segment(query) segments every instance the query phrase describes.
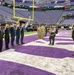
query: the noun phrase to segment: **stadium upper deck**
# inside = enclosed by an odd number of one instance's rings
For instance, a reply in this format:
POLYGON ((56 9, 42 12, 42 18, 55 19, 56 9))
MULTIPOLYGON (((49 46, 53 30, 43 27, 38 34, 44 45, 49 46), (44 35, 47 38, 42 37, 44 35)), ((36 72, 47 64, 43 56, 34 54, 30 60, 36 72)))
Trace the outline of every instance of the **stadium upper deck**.
MULTIPOLYGON (((65 4, 69 3, 69 5, 72 4, 73 5, 74 4, 73 0, 69 1, 65 0, 58 0, 56 4, 54 0, 47 0, 49 1, 43 0, 45 1, 41 0, 42 1, 39 0, 39 3, 36 3, 36 0, 35 1, 35 5, 37 9, 41 9, 39 8, 43 7, 41 8, 45 10, 46 8, 46 11, 35 11, 34 17, 35 15, 34 23, 43 24, 41 23, 46 24, 56 24, 61 22, 59 21, 61 21, 63 14, 62 16, 63 12, 67 11, 65 10, 61 10, 62 6, 65 6, 65 4), (48 10, 47 12, 47 8, 50 8, 51 6, 51 9, 56 8, 58 8, 54 10, 48 10), (59 7, 59 10, 56 10, 58 9, 59 7), (55 15, 54 13, 55 11, 55 15)), ((5 20, 8 21, 10 19, 11 21, 13 17, 13 12, 11 8, 8 7, 10 6, 0 6, 0 13, 2 13, 2 16, 3 14, 5 20), (8 17, 8 20, 7 19, 8 17)), ((27 17, 28 19, 29 15, 30 13, 31 15, 31 11, 25 10, 21 7, 21 9, 17 9, 16 11, 16 15, 20 17, 27 17)), ((20 7, 20 3, 25 5, 24 6, 24 8, 26 4, 28 10, 29 7, 30 9, 32 5, 32 1, 31 3, 32 0, 27 0, 21 1, 23 0, 16 0, 16 5, 19 5, 20 7), (22 3, 23 2, 25 3, 22 3)), ((7 3, 12 4, 12 1, 10 0, 6 0, 3 2, 7 3)), ((67 10, 70 10, 69 13, 71 10, 71 7, 67 10)), ((63 21, 61 23, 63 23, 64 19, 63 21)))

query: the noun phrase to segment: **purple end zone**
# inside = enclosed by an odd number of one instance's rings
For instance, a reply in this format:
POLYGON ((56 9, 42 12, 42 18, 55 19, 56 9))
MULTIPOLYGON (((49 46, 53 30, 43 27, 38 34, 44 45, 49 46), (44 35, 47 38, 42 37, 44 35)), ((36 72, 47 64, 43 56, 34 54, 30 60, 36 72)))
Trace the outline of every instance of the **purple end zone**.
POLYGON ((70 57, 74 58, 74 56, 71 55, 74 53, 74 51, 69 51, 65 49, 61 48, 48 47, 38 46, 20 46, 16 48, 15 51, 23 53, 25 53, 33 55, 41 56, 46 57, 57 58, 61 58, 70 57))
MULTIPOLYGON (((32 67, 20 64, 12 62, 0 60, 0 75, 57 75, 55 74, 41 70, 34 67, 32 67)), ((24 58, 24 60, 25 60, 25 59, 24 58)))

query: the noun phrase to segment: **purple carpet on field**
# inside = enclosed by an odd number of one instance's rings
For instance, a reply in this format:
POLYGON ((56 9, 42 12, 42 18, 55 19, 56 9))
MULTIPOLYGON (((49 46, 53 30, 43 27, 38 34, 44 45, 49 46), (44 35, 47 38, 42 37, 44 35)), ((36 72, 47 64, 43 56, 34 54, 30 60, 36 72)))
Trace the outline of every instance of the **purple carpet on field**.
POLYGON ((64 45, 74 45, 74 42, 60 42, 58 43, 55 44, 64 45))
POLYGON ((69 51, 65 49, 61 48, 48 47, 38 46, 19 46, 21 47, 17 47, 15 50, 15 51, 23 53, 25 53, 33 55, 42 56, 46 57, 59 58, 70 57, 74 58, 74 56, 72 56, 72 53, 74 53, 74 51, 69 51))
MULTIPOLYGON (((55 38, 55 41, 74 41, 71 39, 67 39, 55 38)), ((43 38, 43 40, 48 41, 49 41, 49 38, 43 38)))
POLYGON ((25 36, 24 41, 26 43, 28 43, 34 41, 38 39, 37 36, 37 34, 29 36, 25 36))
POLYGON ((0 60, 0 75, 55 75, 55 74, 44 71, 36 68, 24 65, 20 64, 7 61, 0 60))
POLYGON ((71 38, 70 34, 69 36, 66 36, 62 35, 64 36, 60 35, 56 37, 66 37, 71 38))

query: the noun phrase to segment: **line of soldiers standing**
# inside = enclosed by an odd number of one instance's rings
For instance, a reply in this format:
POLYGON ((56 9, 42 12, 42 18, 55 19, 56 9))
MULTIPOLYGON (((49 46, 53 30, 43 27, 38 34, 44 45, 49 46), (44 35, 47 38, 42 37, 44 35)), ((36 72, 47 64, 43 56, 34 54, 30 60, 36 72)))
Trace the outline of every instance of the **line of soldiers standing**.
POLYGON ((10 36, 11 38, 11 46, 14 47, 16 47, 14 45, 15 35, 16 37, 16 44, 17 46, 20 45, 19 43, 20 39, 20 35, 21 37, 21 44, 25 44, 24 43, 23 41, 24 37, 24 24, 20 24, 22 25, 18 24, 17 23, 16 28, 13 22, 10 26, 9 28, 9 24, 5 24, 5 25, 4 29, 1 25, 0 28, 0 52, 2 52, 3 40, 3 35, 5 39, 5 48, 8 49, 9 49, 10 36))

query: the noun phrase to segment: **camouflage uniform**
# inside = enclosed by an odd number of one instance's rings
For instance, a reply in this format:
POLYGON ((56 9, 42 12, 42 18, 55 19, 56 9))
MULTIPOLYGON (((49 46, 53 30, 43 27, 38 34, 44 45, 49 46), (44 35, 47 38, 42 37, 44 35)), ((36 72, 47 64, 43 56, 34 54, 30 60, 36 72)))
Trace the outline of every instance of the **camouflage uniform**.
POLYGON ((38 39, 41 39, 41 29, 40 25, 37 29, 38 37, 38 39))

